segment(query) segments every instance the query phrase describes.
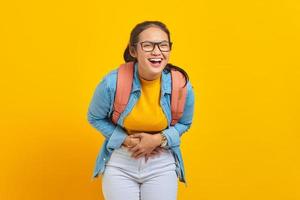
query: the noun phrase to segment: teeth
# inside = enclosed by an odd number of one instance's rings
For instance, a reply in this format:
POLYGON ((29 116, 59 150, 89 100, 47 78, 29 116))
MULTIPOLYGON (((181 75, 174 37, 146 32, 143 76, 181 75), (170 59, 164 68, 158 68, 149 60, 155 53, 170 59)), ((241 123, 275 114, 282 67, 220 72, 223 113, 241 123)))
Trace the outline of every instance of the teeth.
POLYGON ((153 61, 161 61, 163 59, 159 58, 151 58, 148 60, 153 61))

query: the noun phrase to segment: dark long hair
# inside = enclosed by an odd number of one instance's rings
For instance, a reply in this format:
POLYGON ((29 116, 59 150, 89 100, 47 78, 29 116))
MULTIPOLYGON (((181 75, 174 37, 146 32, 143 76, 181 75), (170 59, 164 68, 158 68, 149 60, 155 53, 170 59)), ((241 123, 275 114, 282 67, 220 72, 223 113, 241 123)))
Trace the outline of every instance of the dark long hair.
MULTIPOLYGON (((126 63, 127 62, 133 61, 134 63, 138 61, 137 60, 136 58, 131 56, 129 50, 129 48, 135 48, 135 46, 134 44, 138 42, 140 33, 148 28, 153 27, 158 27, 168 35, 168 39, 170 43, 171 42, 170 37, 170 33, 168 29, 165 24, 159 21, 144 21, 144 22, 137 24, 132 30, 130 36, 129 44, 127 46, 124 52, 123 57, 126 63)), ((165 71, 166 69, 169 73, 172 70, 176 70, 181 72, 184 75, 185 79, 185 85, 182 87, 185 87, 189 79, 189 77, 185 70, 184 70, 181 68, 170 63, 168 63, 164 69, 165 71)))

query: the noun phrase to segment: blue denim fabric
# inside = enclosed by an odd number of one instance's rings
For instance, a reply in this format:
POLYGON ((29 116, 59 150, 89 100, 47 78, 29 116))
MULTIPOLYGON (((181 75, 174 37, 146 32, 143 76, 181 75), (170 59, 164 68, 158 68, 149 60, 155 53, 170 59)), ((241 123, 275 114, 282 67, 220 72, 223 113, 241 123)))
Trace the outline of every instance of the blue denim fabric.
MULTIPOLYGON (((134 68, 134 78, 131 92, 128 104, 118 120, 117 125, 113 124, 110 118, 112 114, 116 88, 117 74, 117 68, 111 71, 106 75, 104 77, 97 86, 94 93, 88 109, 87 118, 90 124, 100 132, 105 138, 105 140, 98 154, 92 178, 96 178, 99 174, 102 175, 105 168, 105 164, 109 159, 114 149, 120 148, 127 135, 123 127, 124 118, 128 115, 133 108, 141 94, 141 84, 138 75, 138 63, 135 63, 134 68)), ((176 172, 179 180, 187 185, 185 175, 183 159, 181 154, 180 145, 180 137, 191 127, 194 110, 194 92, 190 80, 187 85, 187 94, 184 112, 180 120, 173 126, 170 125, 171 121, 171 106, 170 102, 171 98, 171 73, 164 69, 162 73, 161 95, 160 104, 168 120, 168 127, 163 131, 166 136, 168 145, 167 148, 172 150, 176 163, 176 172)))

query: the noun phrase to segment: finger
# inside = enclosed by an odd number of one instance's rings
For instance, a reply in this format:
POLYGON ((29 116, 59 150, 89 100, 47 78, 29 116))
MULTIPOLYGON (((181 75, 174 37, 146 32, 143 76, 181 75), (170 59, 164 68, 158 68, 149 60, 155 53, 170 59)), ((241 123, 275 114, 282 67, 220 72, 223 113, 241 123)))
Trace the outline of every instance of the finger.
POLYGON ((136 152, 140 147, 138 144, 134 146, 129 148, 129 151, 136 152))
POLYGON ((158 151, 160 152, 164 150, 162 147, 158 147, 157 150, 158 151))
POLYGON ((138 143, 141 141, 140 138, 132 138, 131 141, 137 144, 138 143))
POLYGON ((163 151, 158 150, 156 154, 159 154, 163 151))
POLYGON ((158 150, 154 150, 150 153, 152 154, 156 154, 160 152, 158 150))
POLYGON ((156 155, 157 155, 157 153, 152 153, 150 154, 149 158, 150 156, 153 157, 156 155))
POLYGON ((146 164, 149 157, 146 153, 145 158, 145 162, 146 164))
POLYGON ((152 153, 148 156, 154 158, 160 153, 152 153))
MULTIPOLYGON (((131 156, 134 157, 135 157, 144 151, 140 148, 138 148, 133 151, 132 152, 131 156)), ((137 146, 138 146, 138 145, 137 144, 137 146)))
POLYGON ((161 153, 159 152, 153 152, 151 155, 153 156, 158 155, 161 153))
POLYGON ((158 154, 159 154, 164 151, 164 149, 160 147, 159 147, 155 149, 157 153, 158 154))
POLYGON ((134 134, 130 135, 131 138, 140 138, 142 135, 139 133, 134 134))
POLYGON ((159 147, 158 151, 161 152, 165 151, 164 150, 163 148, 159 147))
POLYGON ((154 149, 150 154, 150 155, 155 154, 157 153, 154 149))
POLYGON ((143 151, 142 153, 136 156, 135 158, 137 159, 145 156, 146 155, 143 151))
POLYGON ((137 159, 140 158, 140 157, 145 155, 146 154, 142 151, 138 151, 138 152, 132 154, 132 158, 133 157, 137 159))

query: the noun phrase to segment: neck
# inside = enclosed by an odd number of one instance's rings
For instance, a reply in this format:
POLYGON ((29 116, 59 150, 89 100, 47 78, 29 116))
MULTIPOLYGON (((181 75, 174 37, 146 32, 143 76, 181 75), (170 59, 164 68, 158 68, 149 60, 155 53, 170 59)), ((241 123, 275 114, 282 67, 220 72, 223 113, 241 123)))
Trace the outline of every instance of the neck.
POLYGON ((151 76, 147 75, 149 76, 140 73, 139 71, 138 75, 139 73, 139 77, 147 81, 152 81, 158 79, 159 77, 160 79, 161 73, 155 76, 151 76))

